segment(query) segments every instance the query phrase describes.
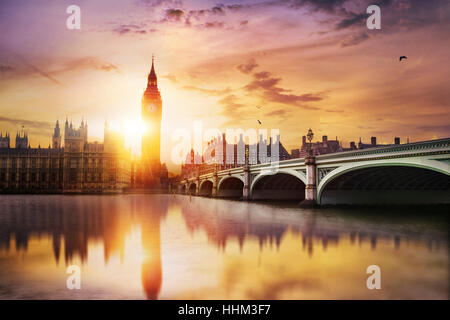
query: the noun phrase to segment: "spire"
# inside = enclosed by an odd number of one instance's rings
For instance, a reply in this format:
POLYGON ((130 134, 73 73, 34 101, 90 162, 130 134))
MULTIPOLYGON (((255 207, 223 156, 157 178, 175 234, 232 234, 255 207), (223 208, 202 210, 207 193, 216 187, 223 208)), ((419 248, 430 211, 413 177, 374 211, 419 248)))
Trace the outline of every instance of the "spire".
POLYGON ((150 73, 148 77, 148 85, 151 85, 156 86, 157 84, 157 78, 154 66, 154 55, 152 55, 152 64, 150 73))

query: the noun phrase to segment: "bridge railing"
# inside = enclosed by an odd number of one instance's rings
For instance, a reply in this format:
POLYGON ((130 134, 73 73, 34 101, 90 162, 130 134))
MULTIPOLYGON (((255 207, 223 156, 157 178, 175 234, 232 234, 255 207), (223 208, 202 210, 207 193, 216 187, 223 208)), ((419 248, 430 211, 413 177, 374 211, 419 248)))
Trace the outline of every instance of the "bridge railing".
POLYGON ((355 151, 346 151, 337 153, 315 156, 319 160, 324 160, 345 157, 356 157, 370 155, 382 154, 387 152, 391 152, 393 153, 398 152, 419 151, 423 151, 427 150, 449 148, 450 146, 450 138, 441 139, 426 141, 418 142, 406 144, 386 146, 387 147, 377 147, 366 149, 359 150, 355 151))
POLYGON ((201 164, 193 166, 186 170, 186 168, 183 174, 182 173, 182 178, 185 179, 197 178, 199 176, 210 174, 214 172, 216 165, 217 167, 218 172, 223 171, 229 170, 242 167, 241 165, 235 165, 233 164, 225 165, 206 164, 201 164))

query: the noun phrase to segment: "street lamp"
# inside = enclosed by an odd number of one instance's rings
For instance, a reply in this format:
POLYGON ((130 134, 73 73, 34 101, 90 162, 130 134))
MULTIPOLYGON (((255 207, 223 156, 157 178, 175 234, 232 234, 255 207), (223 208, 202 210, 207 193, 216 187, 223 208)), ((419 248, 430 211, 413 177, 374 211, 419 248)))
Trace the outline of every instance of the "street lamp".
POLYGON ((311 143, 314 136, 313 131, 312 133, 311 127, 308 131, 307 136, 307 138, 309 142, 309 155, 312 156, 312 147, 311 143))

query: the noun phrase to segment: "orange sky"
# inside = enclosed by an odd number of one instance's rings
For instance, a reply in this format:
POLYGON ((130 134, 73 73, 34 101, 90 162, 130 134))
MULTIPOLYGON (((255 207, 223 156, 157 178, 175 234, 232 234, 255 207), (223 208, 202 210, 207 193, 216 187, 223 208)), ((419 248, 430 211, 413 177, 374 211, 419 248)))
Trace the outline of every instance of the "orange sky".
MULTIPOLYGON (((349 141, 367 140, 376 135, 380 143, 392 143, 395 136, 412 141, 450 137, 448 80, 449 22, 449 2, 444 0, 418 1, 388 0, 378 1, 382 11, 381 30, 367 30, 366 25, 368 1, 335 0, 225 1, 219 6, 213 1, 151 0, 121 1, 75 1, 81 7, 81 30, 67 30, 66 25, 66 9, 73 1, 44 1, 7 0, 0 3, 0 128, 14 135, 23 125, 30 135, 32 146, 48 146, 55 120, 64 121, 67 115, 77 126, 83 117, 88 119, 90 140, 103 140, 103 122, 108 119, 117 129, 122 121, 127 129, 139 119, 141 98, 150 66, 152 53, 156 54, 156 70, 163 103, 163 141, 162 158, 172 170, 177 166, 170 163, 171 133, 178 128, 192 129, 194 120, 202 120, 204 128, 268 128, 280 129, 281 139, 287 149, 298 148, 303 134, 311 127, 318 138, 326 134, 330 139, 336 136, 348 146, 349 141), (409 59, 399 62, 399 55, 406 55, 409 59)), ((134 151, 139 150, 138 141, 127 141, 134 151)))

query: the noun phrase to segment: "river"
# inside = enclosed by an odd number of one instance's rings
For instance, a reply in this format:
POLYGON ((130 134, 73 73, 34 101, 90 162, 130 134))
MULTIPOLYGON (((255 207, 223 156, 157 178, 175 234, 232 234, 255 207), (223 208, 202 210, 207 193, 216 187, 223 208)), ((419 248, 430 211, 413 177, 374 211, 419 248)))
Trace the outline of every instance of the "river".
POLYGON ((414 209, 384 208, 353 208, 299 209, 294 204, 278 203, 244 202, 175 195, 0 195, 0 299, 448 299, 449 284, 448 212, 434 207, 418 207, 414 209), (371 264, 380 267, 381 289, 368 290, 365 282, 370 275, 366 271, 371 264), (68 277, 67 268, 72 265, 79 266, 81 289, 69 290, 66 285, 68 277))

